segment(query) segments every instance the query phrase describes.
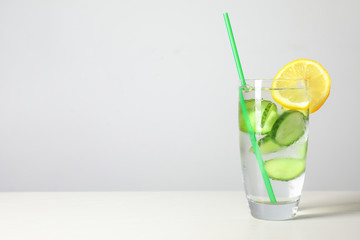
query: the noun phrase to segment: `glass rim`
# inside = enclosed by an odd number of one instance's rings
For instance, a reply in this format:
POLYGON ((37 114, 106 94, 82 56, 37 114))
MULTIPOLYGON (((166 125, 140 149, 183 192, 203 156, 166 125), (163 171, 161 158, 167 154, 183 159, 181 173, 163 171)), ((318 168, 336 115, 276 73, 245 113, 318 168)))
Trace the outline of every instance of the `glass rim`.
POLYGON ((278 79, 264 78, 245 78, 245 82, 248 81, 298 81, 300 80, 305 81, 307 82, 308 80, 303 78, 295 79, 290 79, 282 78, 278 79))
POLYGON ((239 88, 246 91, 253 90, 263 88, 267 90, 283 90, 288 89, 286 90, 304 89, 308 89, 308 80, 306 79, 288 79, 284 78, 280 79, 260 78, 255 78, 251 79, 245 79, 246 86, 241 85, 241 81, 239 81, 239 88), (270 85, 269 84, 273 82, 280 82, 282 81, 287 81, 301 82, 305 83, 304 85, 300 86, 284 88, 274 88, 270 85), (264 84, 258 85, 257 82, 262 82, 266 84, 264 84), (255 86, 254 84, 255 82, 255 86))

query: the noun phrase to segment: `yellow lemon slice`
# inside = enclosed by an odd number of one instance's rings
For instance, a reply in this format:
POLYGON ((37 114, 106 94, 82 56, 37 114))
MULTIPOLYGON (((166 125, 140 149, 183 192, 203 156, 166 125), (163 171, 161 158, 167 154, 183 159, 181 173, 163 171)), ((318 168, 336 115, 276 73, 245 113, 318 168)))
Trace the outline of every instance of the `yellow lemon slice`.
POLYGON ((313 113, 319 109, 325 102, 330 92, 331 81, 328 73, 320 64, 312 60, 304 59, 299 59, 289 63, 278 72, 274 79, 288 79, 288 81, 274 81, 271 88, 286 89, 284 90, 272 90, 272 95, 275 101, 287 108, 298 110, 304 110, 309 109, 310 113, 313 113), (301 81, 293 81, 297 79, 306 79, 308 86, 308 97, 305 93, 304 89, 294 90, 294 88, 298 87, 301 81))

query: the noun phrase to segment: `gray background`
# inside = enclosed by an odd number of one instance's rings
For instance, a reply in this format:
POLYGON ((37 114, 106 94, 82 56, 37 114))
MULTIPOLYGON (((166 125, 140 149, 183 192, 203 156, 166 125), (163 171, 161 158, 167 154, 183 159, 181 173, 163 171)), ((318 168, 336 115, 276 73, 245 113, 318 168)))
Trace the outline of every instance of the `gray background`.
POLYGON ((360 65, 359 4, 355 1, 328 1, 310 0, 298 2, 292 1, 196 1, 192 0, 172 1, 114 1, 62 0, 50 1, 0 0, 0 191, 116 190, 224 190, 243 189, 238 146, 237 109, 237 75, 222 15, 225 10, 229 12, 246 78, 272 78, 282 66, 297 58, 309 58, 320 62, 328 71, 332 79, 332 91, 326 103, 317 113, 311 114, 309 151, 305 189, 360 190, 359 175, 360 163, 358 141, 360 117, 356 98, 360 89, 360 65))

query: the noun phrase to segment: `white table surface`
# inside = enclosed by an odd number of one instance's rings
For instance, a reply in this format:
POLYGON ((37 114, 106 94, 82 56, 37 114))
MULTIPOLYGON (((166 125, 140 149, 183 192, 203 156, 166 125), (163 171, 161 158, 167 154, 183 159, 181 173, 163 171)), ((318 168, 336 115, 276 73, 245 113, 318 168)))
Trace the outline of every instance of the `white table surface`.
POLYGON ((191 192, 86 192, 0 193, 0 240, 7 240, 46 240, 72 240, 93 239, 110 240, 114 239, 121 240, 143 239, 148 240, 175 240, 179 239, 188 240, 195 240, 259 239, 263 240, 300 239, 360 239, 360 192, 304 192, 301 201, 299 214, 294 220, 286 221, 268 221, 258 220, 251 217, 245 197, 244 192, 236 191, 193 191, 191 192))

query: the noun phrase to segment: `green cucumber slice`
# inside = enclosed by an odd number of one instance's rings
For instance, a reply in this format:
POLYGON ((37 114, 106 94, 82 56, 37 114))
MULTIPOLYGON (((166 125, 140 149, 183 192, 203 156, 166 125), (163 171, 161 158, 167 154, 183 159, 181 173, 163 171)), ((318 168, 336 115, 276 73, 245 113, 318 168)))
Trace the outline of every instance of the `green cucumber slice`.
POLYGON ((277 120, 273 126, 272 130, 270 134, 273 140, 278 144, 282 146, 289 146, 294 143, 302 137, 305 132, 307 122, 304 114, 298 111, 290 110, 283 113, 277 120))
MULTIPOLYGON (((258 140, 258 142, 259 148, 262 154, 266 154, 276 152, 284 148, 284 146, 281 146, 274 142, 271 137, 272 136, 268 135, 258 140)), ((254 150, 252 146, 249 151, 252 152, 254 152, 254 150)))
POLYGON ((277 159, 273 159, 266 161, 265 160, 264 166, 265 164, 265 169, 269 177, 274 180, 284 181, 288 181, 296 178, 300 176, 305 170, 305 160, 303 159, 287 158, 275 158, 277 159))
POLYGON ((261 125, 262 129, 261 129, 260 133, 265 134, 271 132, 272 128, 279 116, 277 110, 277 105, 271 102, 262 114, 262 118, 261 125))
MULTIPOLYGON (((259 100, 252 99, 248 100, 245 100, 245 104, 248 111, 249 118, 252 126, 255 133, 266 134, 270 132, 272 128, 278 117, 277 108, 275 104, 270 101, 264 100, 259 100)), ((240 105, 239 106, 239 124, 240 130, 244 132, 248 132, 242 112, 240 105)))
POLYGON ((298 143, 297 149, 299 158, 304 159, 306 159, 308 146, 308 141, 306 141, 302 143, 298 143))
MULTIPOLYGON (((306 110, 296 110, 302 112, 307 119, 309 116, 309 110, 308 109, 306 110)), ((283 106, 281 108, 282 111, 285 111, 292 110, 283 106)))
MULTIPOLYGON (((268 103, 270 104, 267 104, 262 114, 262 116, 267 116, 271 108, 274 106, 276 107, 276 105, 274 104, 268 103)), ((265 127, 264 126, 266 122, 266 117, 262 117, 261 120, 261 127, 265 127)))

